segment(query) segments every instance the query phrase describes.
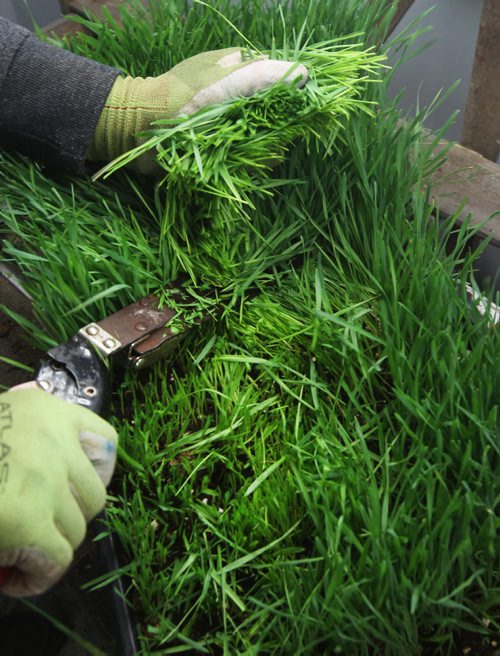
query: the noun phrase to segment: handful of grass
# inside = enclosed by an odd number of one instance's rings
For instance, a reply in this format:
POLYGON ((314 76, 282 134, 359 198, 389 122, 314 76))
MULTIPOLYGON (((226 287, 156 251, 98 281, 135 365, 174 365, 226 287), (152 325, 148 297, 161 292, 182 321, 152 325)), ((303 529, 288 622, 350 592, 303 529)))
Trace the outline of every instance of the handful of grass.
POLYGON ((365 85, 381 67, 384 57, 356 40, 362 35, 354 34, 303 47, 273 49, 263 54, 275 59, 290 60, 304 64, 309 71, 309 80, 302 90, 293 84, 278 83, 249 98, 236 98, 204 108, 193 115, 158 122, 152 130, 146 133, 144 143, 110 163, 96 175, 109 175, 138 157, 152 151, 164 173, 162 185, 189 200, 195 192, 203 192, 232 201, 253 206, 251 195, 258 192, 269 193, 271 188, 283 184, 282 180, 272 178, 273 167, 282 162, 298 140, 303 140, 308 147, 326 155, 330 154, 335 140, 351 115, 357 112, 372 112, 372 104, 362 93, 365 85))

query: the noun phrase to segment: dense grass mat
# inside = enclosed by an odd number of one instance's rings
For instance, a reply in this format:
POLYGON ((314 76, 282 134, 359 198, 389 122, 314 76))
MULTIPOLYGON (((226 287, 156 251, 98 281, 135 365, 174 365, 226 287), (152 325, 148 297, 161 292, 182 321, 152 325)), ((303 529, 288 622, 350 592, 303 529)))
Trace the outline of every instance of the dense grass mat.
MULTIPOLYGON (((51 174, 19 157, 0 153, 1 218, 8 233, 3 252, 22 267, 37 314, 48 330, 34 333, 39 342, 62 339, 90 320, 97 319, 148 292, 160 292, 168 302, 167 284, 183 276, 185 287, 198 294, 212 288, 218 309, 201 297, 188 312, 211 312, 212 319, 188 333, 175 354, 148 373, 128 376, 114 400, 114 419, 121 432, 122 457, 109 510, 111 528, 119 534, 128 560, 129 598, 135 609, 143 653, 276 654, 451 654, 489 642, 498 602, 496 507, 498 489, 500 333, 466 303, 465 282, 472 274, 472 256, 461 253, 470 229, 454 227, 454 217, 438 227, 422 183, 439 161, 433 157, 433 144, 422 140, 422 115, 402 125, 396 106, 386 98, 390 72, 383 71, 374 83, 362 82, 357 96, 372 112, 354 110, 341 118, 332 143, 297 138, 278 167, 265 171, 255 192, 245 187, 245 202, 197 189, 187 204, 164 179, 159 186, 123 170, 100 182, 51 174)), ((225 0, 216 4, 228 21, 203 4, 153 1, 151 18, 123 15, 124 28, 91 22, 96 37, 72 41, 71 49, 139 74, 159 73, 197 51, 243 43, 231 23, 257 48, 295 52, 297 43, 321 43, 356 33, 360 53, 379 43, 388 19, 373 3, 338 1, 278 3, 254 0, 237 7, 225 0)))

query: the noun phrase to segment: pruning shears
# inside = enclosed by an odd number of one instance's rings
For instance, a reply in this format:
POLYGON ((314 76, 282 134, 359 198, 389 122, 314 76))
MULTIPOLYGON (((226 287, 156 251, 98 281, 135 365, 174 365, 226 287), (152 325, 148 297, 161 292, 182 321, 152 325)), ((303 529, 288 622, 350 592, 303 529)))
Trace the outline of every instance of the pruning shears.
POLYGON ((150 295, 120 310, 98 322, 85 325, 69 340, 50 349, 37 368, 35 379, 40 388, 62 399, 79 404, 101 415, 106 414, 110 402, 111 386, 109 367, 110 359, 119 360, 124 367, 141 369, 161 359, 175 347, 182 333, 167 327, 176 316, 177 310, 168 307, 160 308, 158 298, 150 295))

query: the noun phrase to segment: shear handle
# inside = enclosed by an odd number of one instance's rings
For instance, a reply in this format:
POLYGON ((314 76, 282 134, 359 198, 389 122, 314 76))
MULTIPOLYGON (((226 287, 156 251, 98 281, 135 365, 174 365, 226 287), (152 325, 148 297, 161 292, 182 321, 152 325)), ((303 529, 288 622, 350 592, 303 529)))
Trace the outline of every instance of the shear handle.
POLYGON ((35 378, 40 388, 64 400, 81 405, 100 415, 104 415, 108 412, 110 400, 110 376, 106 361, 82 335, 78 334, 66 342, 52 348, 40 362, 37 369, 35 378))

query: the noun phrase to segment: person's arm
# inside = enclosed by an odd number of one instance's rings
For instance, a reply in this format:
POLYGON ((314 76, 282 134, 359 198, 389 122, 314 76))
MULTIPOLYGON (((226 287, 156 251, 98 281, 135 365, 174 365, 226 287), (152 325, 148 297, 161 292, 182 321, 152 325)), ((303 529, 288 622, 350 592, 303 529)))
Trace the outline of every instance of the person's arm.
POLYGON ((31 157, 45 161, 56 167, 80 173, 84 170, 85 156, 103 107, 119 71, 42 42, 27 30, 0 17, 0 147, 13 148, 31 157))
MULTIPOLYGON (((0 18, 0 146, 13 148, 53 166, 80 173, 84 170, 85 160, 109 161, 138 144, 137 135, 149 128, 154 121, 192 113, 203 107, 234 97, 251 95, 280 81, 294 82, 301 86, 308 80, 305 66, 244 54, 238 47, 201 53, 182 62, 166 73, 157 77, 140 78, 122 77, 119 71, 41 42, 28 31, 0 18)), ((143 157, 134 162, 134 168, 145 173, 154 172, 154 163, 143 157)))

